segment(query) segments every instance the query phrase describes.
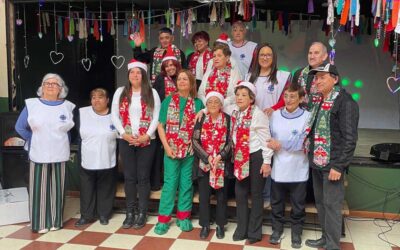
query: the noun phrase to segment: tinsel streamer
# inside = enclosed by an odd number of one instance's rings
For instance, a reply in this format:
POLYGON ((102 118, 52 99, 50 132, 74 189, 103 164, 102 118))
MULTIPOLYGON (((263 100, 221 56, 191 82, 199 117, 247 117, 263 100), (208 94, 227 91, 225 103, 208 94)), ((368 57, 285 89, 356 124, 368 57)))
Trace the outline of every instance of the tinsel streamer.
POLYGON ((314 5, 313 0, 308 0, 308 12, 309 14, 314 13, 314 5))

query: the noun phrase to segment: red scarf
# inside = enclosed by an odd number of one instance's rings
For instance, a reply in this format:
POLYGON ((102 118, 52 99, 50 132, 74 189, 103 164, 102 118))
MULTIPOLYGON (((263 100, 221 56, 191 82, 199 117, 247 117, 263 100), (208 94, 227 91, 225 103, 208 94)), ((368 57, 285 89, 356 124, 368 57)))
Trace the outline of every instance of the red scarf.
MULTIPOLYGON (((197 52, 194 52, 189 62, 189 68, 195 77, 196 75, 196 66, 201 54, 199 51, 195 51, 197 52)), ((203 55, 203 74, 204 74, 207 68, 208 63, 211 59, 213 56, 213 54, 210 48, 208 48, 203 52, 202 57, 203 55)))
POLYGON ((213 71, 211 73, 208 78, 206 87, 205 92, 206 96, 209 92, 214 91, 216 91, 223 95, 225 99, 226 98, 227 90, 229 85, 231 69, 229 66, 227 66, 221 70, 218 70, 218 69, 214 67, 213 71))
MULTIPOLYGON (((221 111, 216 122, 214 124, 210 116, 211 115, 207 114, 203 123, 200 137, 202 146, 205 151, 210 155, 214 157, 223 149, 226 142, 227 128, 227 122, 224 114, 221 111)), ((224 171, 225 165, 222 160, 215 169, 211 169, 210 174, 209 183, 214 189, 218 189, 224 187, 224 171)), ((210 164, 204 164, 204 162, 200 160, 199 166, 204 172, 208 172, 210 169, 210 164)))
POLYGON ((194 98, 188 97, 184 111, 182 123, 180 123, 179 115, 180 111, 180 98, 178 92, 172 96, 171 101, 169 105, 167 113, 166 130, 166 134, 167 140, 169 145, 176 154, 176 158, 180 159, 185 158, 188 153, 192 154, 191 145, 191 141, 194 128, 194 122, 196 114, 195 109, 194 98))
MULTIPOLYGON (((153 114, 152 110, 148 108, 147 109, 147 105, 141 98, 141 111, 142 109, 139 125, 139 135, 143 135, 146 134, 152 120, 153 114)), ((129 107, 128 98, 124 97, 120 105, 119 110, 120 115, 122 122, 122 124, 127 134, 132 134, 132 130, 129 112, 129 107)), ((150 144, 150 140, 146 143, 141 144, 138 146, 142 147, 146 146, 150 144)), ((132 91, 130 94, 130 99, 132 95, 132 91)))
MULTIPOLYGON (((151 83, 155 83, 154 82, 156 78, 161 72, 162 59, 163 59, 166 49, 158 47, 157 47, 154 52, 153 55, 153 59, 151 75, 151 83)), ((175 56, 181 64, 181 55, 180 51, 175 45, 171 45, 175 56)))
POLYGON ((170 78, 172 77, 166 76, 164 78, 165 97, 166 97, 173 93, 175 93, 177 90, 175 82, 170 78))
POLYGON ((250 127, 253 113, 255 109, 252 104, 248 109, 244 115, 241 120, 242 121, 238 120, 239 112, 235 110, 231 116, 232 132, 236 130, 236 143, 234 151, 234 174, 239 181, 243 180, 249 176, 250 160, 250 127))

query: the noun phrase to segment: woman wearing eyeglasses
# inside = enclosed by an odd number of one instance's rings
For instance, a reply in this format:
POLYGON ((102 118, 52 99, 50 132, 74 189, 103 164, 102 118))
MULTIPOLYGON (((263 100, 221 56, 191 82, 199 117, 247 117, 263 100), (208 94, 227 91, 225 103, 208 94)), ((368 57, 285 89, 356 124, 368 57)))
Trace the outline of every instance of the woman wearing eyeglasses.
POLYGON ((65 171, 65 166, 70 156, 70 144, 68 132, 74 125, 72 112, 75 107, 75 105, 65 99, 68 93, 68 89, 64 81, 58 74, 49 73, 44 76, 40 87, 37 92, 38 98, 30 98, 25 100, 26 105, 19 117, 15 126, 16 130, 26 142, 25 147, 29 152, 30 166, 30 179, 29 184, 31 228, 33 232, 42 233, 46 233, 49 231, 59 230, 63 224, 63 214, 65 171))

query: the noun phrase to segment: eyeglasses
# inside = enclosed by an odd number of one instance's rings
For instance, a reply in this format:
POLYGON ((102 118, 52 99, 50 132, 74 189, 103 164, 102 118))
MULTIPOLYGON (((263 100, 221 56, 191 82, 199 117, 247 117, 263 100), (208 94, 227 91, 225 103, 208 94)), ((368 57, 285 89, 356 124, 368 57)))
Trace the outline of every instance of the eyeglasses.
POLYGON ((273 56, 273 54, 259 54, 259 57, 262 58, 271 59, 273 56))
POLYGON ((43 85, 49 87, 62 87, 57 83, 59 82, 44 82, 43 85))

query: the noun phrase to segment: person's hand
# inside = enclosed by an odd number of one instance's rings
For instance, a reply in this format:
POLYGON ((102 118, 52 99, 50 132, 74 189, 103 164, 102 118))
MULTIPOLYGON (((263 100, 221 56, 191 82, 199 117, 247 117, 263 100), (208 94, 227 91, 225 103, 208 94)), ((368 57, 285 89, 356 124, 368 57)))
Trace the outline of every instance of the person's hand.
POLYGON ((126 133, 122 134, 122 139, 123 139, 129 143, 129 145, 133 145, 136 140, 132 134, 129 134, 126 133))
POLYGON ((268 108, 264 110, 264 114, 268 116, 269 118, 271 116, 274 111, 274 109, 270 108, 268 108))
POLYGON ((143 38, 141 36, 137 31, 135 34, 134 32, 134 36, 133 40, 135 44, 136 47, 140 47, 143 42, 143 38))
POLYGON ((261 173, 264 178, 268 177, 271 173, 271 169, 272 171, 270 164, 264 164, 266 163, 262 164, 260 171, 260 175, 261 173))
POLYGON ((139 136, 137 140, 139 144, 143 144, 147 143, 150 139, 150 136, 148 134, 144 134, 144 135, 139 136))
POLYGON ((204 112, 205 111, 201 110, 196 114, 195 121, 193 122, 197 123, 195 122, 200 122, 200 119, 201 121, 203 114, 204 116, 204 112))
POLYGON ((275 151, 279 151, 281 148, 281 144, 278 140, 271 138, 267 143, 267 147, 275 151))
POLYGON ((167 146, 165 149, 165 154, 166 152, 167 156, 173 159, 175 159, 176 155, 175 153, 170 146, 167 146))
POLYGON ((342 173, 338 171, 332 168, 331 168, 329 173, 328 180, 332 181, 336 181, 340 180, 342 174, 340 174, 342 173))

